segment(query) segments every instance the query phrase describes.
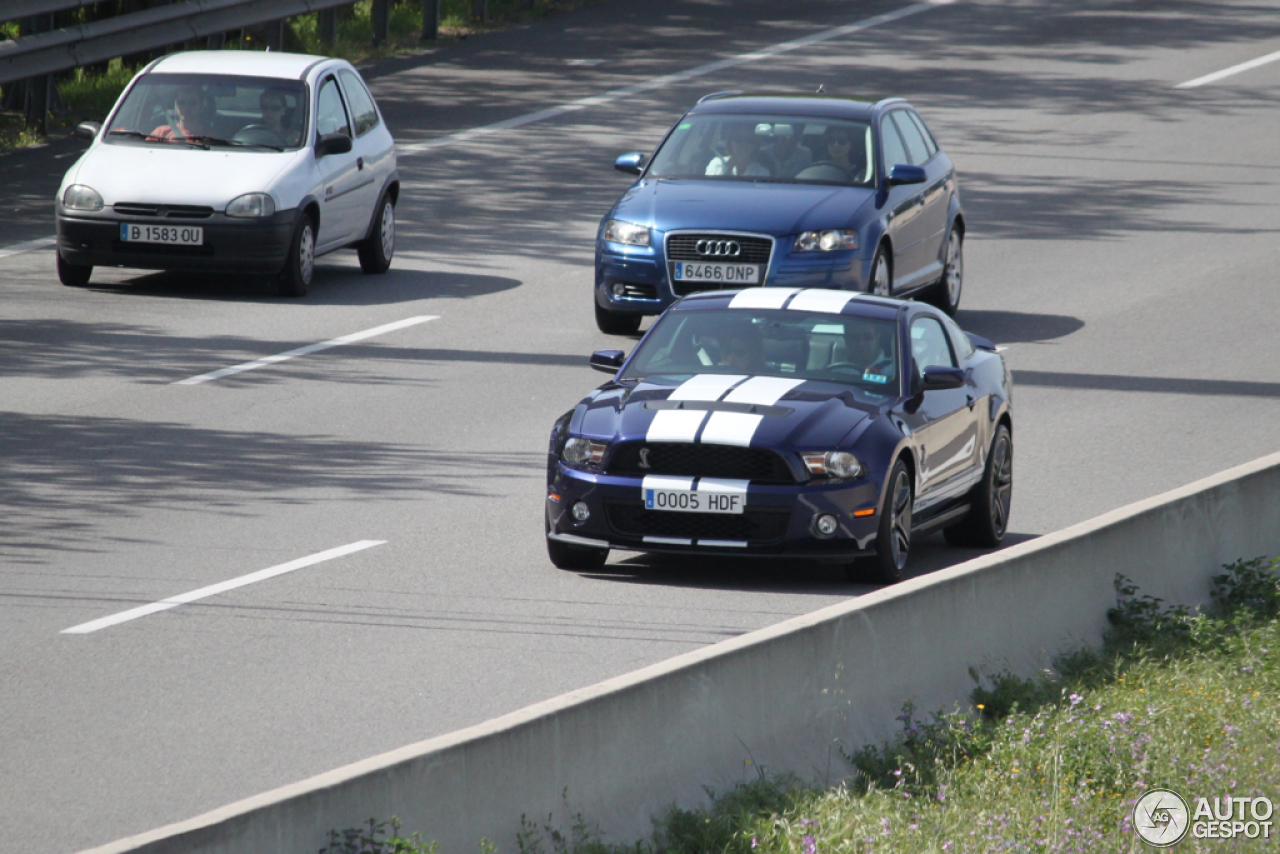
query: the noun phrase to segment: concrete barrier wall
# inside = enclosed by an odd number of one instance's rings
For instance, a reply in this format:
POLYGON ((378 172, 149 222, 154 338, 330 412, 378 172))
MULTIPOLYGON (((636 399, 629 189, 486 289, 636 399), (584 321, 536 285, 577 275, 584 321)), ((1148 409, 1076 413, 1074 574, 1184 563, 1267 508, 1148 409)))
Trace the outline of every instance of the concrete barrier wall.
POLYGON ((569 808, 599 823, 613 841, 633 841, 651 830, 651 817, 675 800, 686 806, 706 801, 702 786, 725 787, 755 772, 747 762, 834 783, 848 771, 835 745, 855 746, 893 736, 904 697, 929 710, 964 702, 972 686, 967 668, 977 666, 1029 675, 1063 650, 1099 641, 1114 599, 1113 578, 1120 571, 1138 583, 1142 593, 1185 604, 1204 602, 1221 564, 1262 555, 1280 555, 1280 453, 1056 533, 546 701, 476 727, 402 748, 145 834, 93 849, 91 854, 312 854, 326 843, 328 830, 398 815, 406 831, 421 831, 445 852, 476 852, 482 836, 513 852, 521 816, 565 818, 562 794, 567 788, 569 808))

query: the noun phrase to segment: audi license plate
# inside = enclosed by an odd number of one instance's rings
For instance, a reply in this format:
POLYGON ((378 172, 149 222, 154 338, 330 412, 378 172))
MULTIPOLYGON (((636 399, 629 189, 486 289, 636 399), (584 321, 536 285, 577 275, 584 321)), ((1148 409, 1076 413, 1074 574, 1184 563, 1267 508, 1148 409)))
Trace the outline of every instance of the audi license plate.
POLYGON ((164 226, 141 224, 121 224, 121 242, 142 243, 155 243, 192 246, 203 245, 203 228, 196 226, 164 226))
POLYGON ((697 282, 738 285, 755 285, 761 282, 761 265, 749 264, 715 263, 679 261, 672 263, 672 281, 685 282, 697 282))
POLYGON ((649 510, 656 510, 703 513, 743 514, 746 503, 746 493, 722 493, 702 491, 671 489, 644 489, 645 507, 649 510))

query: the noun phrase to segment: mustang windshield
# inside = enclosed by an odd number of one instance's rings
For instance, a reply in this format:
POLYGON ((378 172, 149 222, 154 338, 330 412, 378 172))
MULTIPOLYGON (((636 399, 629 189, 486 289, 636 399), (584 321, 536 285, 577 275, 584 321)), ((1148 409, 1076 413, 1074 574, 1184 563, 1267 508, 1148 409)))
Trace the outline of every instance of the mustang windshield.
POLYGON ((867 123, 826 118, 770 115, 710 114, 684 117, 655 155, 647 173, 648 177, 782 182, 869 186, 874 178, 874 154, 871 129, 867 123))
POLYGON ((301 147, 307 115, 306 87, 301 81, 229 75, 152 73, 144 75, 132 88, 110 121, 105 140, 111 143, 184 145, 205 148, 224 146, 285 149, 301 147))
POLYGON ((666 315, 646 337, 631 362, 624 379, 639 379, 656 375, 731 374, 807 379, 852 384, 880 395, 897 393, 900 362, 895 322, 827 313, 789 310, 743 309, 680 310, 666 315))

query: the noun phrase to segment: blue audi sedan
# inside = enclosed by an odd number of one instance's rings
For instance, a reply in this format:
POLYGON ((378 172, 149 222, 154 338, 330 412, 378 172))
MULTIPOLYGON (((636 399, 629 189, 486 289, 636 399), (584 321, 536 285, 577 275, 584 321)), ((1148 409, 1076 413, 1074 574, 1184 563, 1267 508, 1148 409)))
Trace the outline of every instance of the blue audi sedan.
POLYGON ((560 568, 589 569, 603 565, 610 550, 798 558, 843 564, 851 576, 889 583, 901 579, 915 538, 940 529, 952 544, 991 547, 1000 544, 1007 528, 1012 496, 1013 430, 1010 375, 991 341, 963 332, 944 312, 923 303, 827 289, 757 288, 698 293, 678 300, 649 330, 629 358, 620 350, 597 351, 590 363, 614 376, 556 421, 550 436, 545 519, 549 559, 560 568))
POLYGON ((738 93, 718 93, 703 98, 671 128, 650 159, 637 152, 617 158, 616 169, 640 176, 601 221, 596 243, 594 302, 598 328, 611 335, 636 333, 643 316, 659 314, 680 297, 698 291, 763 286, 839 289, 899 297, 922 297, 953 316, 961 298, 965 223, 953 165, 910 103, 898 98, 871 103, 828 97, 745 96, 738 93))

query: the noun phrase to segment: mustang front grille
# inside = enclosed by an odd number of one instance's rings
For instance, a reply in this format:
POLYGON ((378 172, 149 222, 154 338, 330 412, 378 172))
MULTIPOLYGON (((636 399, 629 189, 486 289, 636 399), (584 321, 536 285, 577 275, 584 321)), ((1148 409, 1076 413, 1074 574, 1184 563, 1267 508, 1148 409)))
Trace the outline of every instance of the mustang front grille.
POLYGON ((710 477, 749 480, 758 484, 793 484, 797 482, 795 474, 779 454, 768 449, 712 444, 690 443, 647 443, 640 440, 618 444, 606 468, 609 474, 639 477, 654 474, 696 477, 710 477), (642 455, 642 449, 648 452, 642 455))
POLYGON ((696 540, 723 540, 761 544, 779 541, 785 536, 791 515, 790 508, 748 506, 742 514, 689 513, 647 510, 643 501, 606 500, 605 507, 608 521, 614 532, 623 537, 638 539, 649 536, 696 540))

